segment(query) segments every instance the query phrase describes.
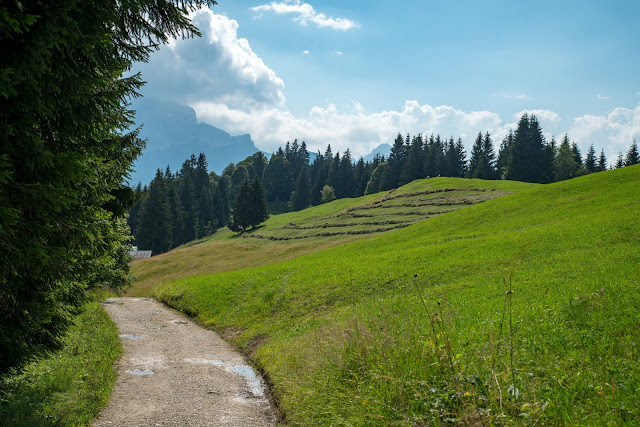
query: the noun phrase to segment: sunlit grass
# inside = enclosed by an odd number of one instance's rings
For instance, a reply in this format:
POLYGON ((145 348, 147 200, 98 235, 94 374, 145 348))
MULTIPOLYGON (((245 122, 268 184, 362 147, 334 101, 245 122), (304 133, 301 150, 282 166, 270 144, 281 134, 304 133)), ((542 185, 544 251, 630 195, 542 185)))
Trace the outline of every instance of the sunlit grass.
MULTIPOLYGON (((401 425, 452 423, 517 424, 633 424, 640 419, 640 325, 637 314, 640 310, 640 199, 638 191, 640 167, 630 167, 545 186, 445 179, 421 180, 397 191, 407 193, 467 184, 471 188, 495 188, 512 194, 431 218, 408 227, 309 253, 280 262, 163 283, 153 291, 158 298, 195 316, 202 324, 215 328, 250 355, 267 374, 288 421, 293 424, 361 425, 395 423, 401 425)), ((278 226, 299 220, 292 214, 278 226)), ((270 251, 275 243, 269 242, 260 248, 270 251)), ((307 223, 317 217, 305 212, 307 223)))

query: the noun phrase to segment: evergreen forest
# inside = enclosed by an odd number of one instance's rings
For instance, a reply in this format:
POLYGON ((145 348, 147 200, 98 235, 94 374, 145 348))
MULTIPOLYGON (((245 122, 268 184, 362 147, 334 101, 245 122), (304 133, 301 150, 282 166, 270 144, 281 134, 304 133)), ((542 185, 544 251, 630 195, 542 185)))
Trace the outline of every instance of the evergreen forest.
MULTIPOLYGON (((350 150, 333 153, 330 144, 323 153, 317 152, 312 161, 306 143, 295 140, 280 148, 268 158, 260 151, 236 164, 229 164, 220 175, 208 171, 204 153, 186 160, 175 174, 168 167, 164 170, 158 169, 155 177, 147 187, 138 184, 134 192, 138 202, 130 211, 129 224, 138 247, 159 254, 193 240, 203 238, 228 225, 234 231, 243 232, 258 225, 272 213, 297 211, 336 199, 357 197, 397 188, 418 179, 441 176, 493 180, 501 179, 535 183, 551 183, 606 170, 608 166, 604 150, 597 154, 592 144, 584 156, 566 133, 558 144, 554 137, 548 142, 536 117, 525 114, 521 118, 515 131, 508 134, 496 148, 489 132, 478 133, 468 159, 462 139, 445 139, 438 135, 397 135, 388 158, 378 155, 371 161, 353 159, 350 150)), ((613 167, 618 168, 639 163, 638 147, 635 139, 625 157, 621 153, 613 167)))

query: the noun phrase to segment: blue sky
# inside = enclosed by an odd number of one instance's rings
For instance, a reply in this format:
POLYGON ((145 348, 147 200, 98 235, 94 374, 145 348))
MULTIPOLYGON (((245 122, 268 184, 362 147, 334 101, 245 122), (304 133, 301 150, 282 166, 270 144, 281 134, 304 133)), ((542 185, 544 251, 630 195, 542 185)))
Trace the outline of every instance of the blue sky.
POLYGON ((524 111, 536 113, 547 136, 568 134, 585 151, 592 142, 597 150, 604 149, 611 163, 618 152, 626 152, 634 137, 640 141, 640 28, 640 2, 630 0, 517 2, 513 1, 357 1, 293 0, 285 1, 222 0, 210 11, 199 11, 192 17, 203 33, 202 39, 178 40, 153 55, 150 62, 139 67, 148 83, 144 96, 168 98, 194 107, 199 119, 234 134, 250 133, 259 148, 269 151, 295 138, 304 139, 313 150, 323 150, 329 142, 336 151, 350 148, 357 155, 365 154, 381 142, 391 142, 396 134, 439 133, 444 136, 461 136, 469 149, 477 132, 491 131, 498 144, 524 111))

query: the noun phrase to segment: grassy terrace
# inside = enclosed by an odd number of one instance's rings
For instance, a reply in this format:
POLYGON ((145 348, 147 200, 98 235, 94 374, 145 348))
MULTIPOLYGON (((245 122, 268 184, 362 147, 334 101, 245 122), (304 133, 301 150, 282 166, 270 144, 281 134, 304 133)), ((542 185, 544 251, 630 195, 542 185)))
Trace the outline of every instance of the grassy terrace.
POLYGON ((634 166, 544 186, 526 184, 438 178, 409 184, 390 194, 383 193, 352 200, 341 200, 305 211, 273 217, 254 234, 278 237, 306 236, 293 240, 242 239, 225 232, 208 241, 136 264, 134 270, 142 277, 133 292, 152 292, 159 299, 194 316, 202 324, 214 328, 248 354, 267 375, 288 423, 296 425, 314 423, 340 425, 382 424, 419 425, 450 422, 496 424, 570 423, 574 424, 637 423, 640 419, 637 403, 640 393, 640 270, 640 167, 634 166), (395 221, 405 217, 415 223, 382 233, 322 237, 314 234, 331 228, 361 230, 379 225, 356 224, 356 220, 395 221), (431 216, 427 211, 463 207, 454 211, 431 216), (377 216, 344 219, 353 213, 377 216))

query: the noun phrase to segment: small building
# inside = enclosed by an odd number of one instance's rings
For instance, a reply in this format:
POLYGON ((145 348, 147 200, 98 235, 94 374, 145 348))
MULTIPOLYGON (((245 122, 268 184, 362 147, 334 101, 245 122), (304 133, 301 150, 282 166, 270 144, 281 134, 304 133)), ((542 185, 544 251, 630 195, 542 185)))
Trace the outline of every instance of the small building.
POLYGON ((133 246, 133 250, 129 252, 133 259, 139 259, 150 258, 152 255, 152 250, 140 250, 136 247, 138 246, 133 246))

